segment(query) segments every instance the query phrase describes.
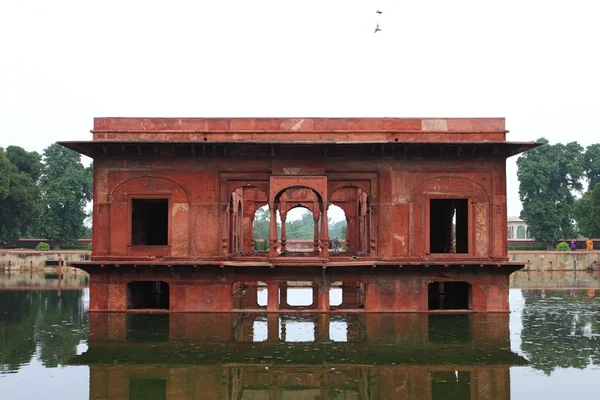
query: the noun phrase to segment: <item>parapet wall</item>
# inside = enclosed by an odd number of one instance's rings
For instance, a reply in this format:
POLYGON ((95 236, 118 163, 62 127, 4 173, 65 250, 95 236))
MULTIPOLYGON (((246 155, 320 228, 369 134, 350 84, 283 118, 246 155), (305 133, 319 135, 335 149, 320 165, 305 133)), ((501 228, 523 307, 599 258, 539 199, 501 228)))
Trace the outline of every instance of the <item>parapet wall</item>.
POLYGON ((69 266, 73 262, 89 260, 91 252, 87 251, 47 251, 43 252, 23 250, 0 250, 0 271, 5 270, 43 270, 47 265, 51 266, 55 266, 60 257, 65 262, 65 266, 69 266))
POLYGON ((575 271, 600 270, 600 251, 593 251, 589 252, 585 251, 568 252, 548 251, 516 251, 508 253, 510 262, 522 262, 526 265, 523 271, 575 271))

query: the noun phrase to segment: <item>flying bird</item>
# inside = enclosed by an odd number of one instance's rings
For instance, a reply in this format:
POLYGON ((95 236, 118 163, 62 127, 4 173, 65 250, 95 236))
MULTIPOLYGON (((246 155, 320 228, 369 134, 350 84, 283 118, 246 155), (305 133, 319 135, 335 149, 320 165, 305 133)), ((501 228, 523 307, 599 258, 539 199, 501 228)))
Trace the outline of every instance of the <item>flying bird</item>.
POLYGON ((375 29, 374 33, 378 33, 377 32, 382 30, 379 28, 379 24, 377 24, 375 29))
POLYGON ((378 10, 377 9, 376 13, 381 15, 382 13, 382 11, 378 10))

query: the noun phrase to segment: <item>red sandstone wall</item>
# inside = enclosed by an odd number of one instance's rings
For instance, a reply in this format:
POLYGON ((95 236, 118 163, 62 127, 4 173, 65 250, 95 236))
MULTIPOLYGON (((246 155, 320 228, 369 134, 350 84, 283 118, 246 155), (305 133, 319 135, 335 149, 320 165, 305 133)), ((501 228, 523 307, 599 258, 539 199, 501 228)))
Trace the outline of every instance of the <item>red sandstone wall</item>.
MULTIPOLYGON (((268 172, 284 161, 299 174, 328 172, 330 202, 335 203, 336 190, 342 188, 344 184, 356 184, 369 193, 369 201, 375 212, 372 223, 371 242, 378 257, 423 260, 443 258, 505 260, 507 256, 505 227, 506 213, 505 163, 503 159, 477 160, 461 160, 429 158, 418 160, 370 159, 366 160, 344 159, 328 159, 324 162, 302 159, 291 160, 214 157, 210 158, 178 157, 140 160, 95 160, 93 257, 97 260, 108 257, 129 258, 164 256, 183 258, 206 258, 222 256, 228 250, 222 246, 227 237, 227 220, 224 216, 230 191, 250 183, 268 194, 268 172), (429 198, 469 198, 469 255, 429 255, 429 198), (169 246, 161 249, 131 246, 130 198, 153 197, 169 197, 170 205, 169 246)), ((250 247, 251 216, 244 212, 244 246, 250 247)), ((353 228, 354 215, 349 215, 349 235, 355 235, 353 228)), ((291 170, 281 171, 289 174, 291 170)))

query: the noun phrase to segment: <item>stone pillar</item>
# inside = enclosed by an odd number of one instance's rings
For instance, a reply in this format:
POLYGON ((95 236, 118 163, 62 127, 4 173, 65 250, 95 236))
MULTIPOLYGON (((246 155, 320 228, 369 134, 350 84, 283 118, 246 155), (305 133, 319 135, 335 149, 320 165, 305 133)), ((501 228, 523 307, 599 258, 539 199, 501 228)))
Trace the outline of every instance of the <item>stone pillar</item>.
POLYGON ((366 232, 366 236, 367 240, 368 250, 371 256, 376 256, 377 250, 377 212, 374 206, 368 205, 367 221, 368 221, 366 232))
POLYGON ((275 312, 279 311, 279 282, 267 282, 268 295, 267 302, 267 312, 275 312))
POLYGON ((249 224, 251 229, 250 242, 250 247, 248 250, 248 254, 253 255, 254 255, 255 251, 255 247, 254 230, 253 225, 255 217, 253 214, 249 219, 249 224))
POLYGON ((323 282, 318 284, 318 312, 330 312, 330 286, 328 282, 323 282))
POLYGON ((276 257, 277 255, 276 249, 277 243, 277 231, 276 210, 274 202, 269 204, 270 214, 270 227, 269 240, 270 246, 269 253, 269 257, 276 257))
POLYGON ((282 226, 281 229, 281 251, 282 253, 287 251, 286 246, 287 241, 286 234, 286 225, 287 213, 282 212, 281 215, 282 226))
POLYGON ((358 230, 360 225, 358 221, 360 217, 356 214, 358 214, 358 203, 359 199, 355 196, 354 198, 349 199, 348 198, 344 204, 343 211, 344 211, 347 224, 346 241, 346 252, 360 252, 359 234, 358 230))
POLYGON ((318 216, 314 216, 314 237, 313 250, 318 256, 319 250, 319 220, 318 216))
POLYGON ((329 243, 328 227, 327 212, 327 203, 323 202, 321 206, 322 207, 321 212, 321 246, 322 250, 321 257, 329 258, 329 251, 328 247, 329 243))
POLYGON ((222 220, 221 218, 222 236, 221 251, 223 256, 227 256, 229 248, 230 224, 230 220, 228 203, 220 204, 222 220))
POLYGON ((284 284, 283 284, 278 287, 279 292, 279 308, 281 309, 288 308, 287 297, 288 291, 287 293, 288 287, 288 286, 284 284))
POLYGON ((310 308, 317 309, 318 309, 319 299, 319 285, 315 283, 313 283, 312 288, 312 304, 310 308))

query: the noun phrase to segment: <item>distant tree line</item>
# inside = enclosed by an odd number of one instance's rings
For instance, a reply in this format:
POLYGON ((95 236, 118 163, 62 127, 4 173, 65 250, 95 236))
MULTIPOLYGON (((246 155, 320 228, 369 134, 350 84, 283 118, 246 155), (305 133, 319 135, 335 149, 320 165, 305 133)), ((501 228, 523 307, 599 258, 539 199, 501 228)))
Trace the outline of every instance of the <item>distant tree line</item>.
POLYGON ((518 159, 519 194, 523 207, 520 217, 528 223, 530 235, 539 241, 550 243, 562 239, 568 239, 580 236, 600 238, 600 144, 593 144, 584 149, 578 142, 571 142, 565 145, 560 143, 552 145, 544 138, 538 139, 543 145, 525 153, 518 159))
POLYGON ((23 237, 35 237, 49 239, 59 243, 69 244, 80 238, 91 237, 90 229, 85 225, 85 220, 88 216, 85 210, 87 203, 92 200, 92 166, 83 167, 80 154, 56 144, 52 144, 43 151, 42 155, 34 151, 29 152, 19 146, 9 146, 5 149, 0 147, 0 243, 13 241, 23 237))
MULTIPOLYGON (((312 213, 306 209, 299 219, 286 221, 286 235, 287 239, 313 239, 314 235, 314 222, 312 213)), ((268 207, 261 207, 256 213, 253 226, 254 230, 255 250, 262 251, 268 250, 268 245, 270 225, 270 213, 268 207)), ((335 238, 346 239, 347 224, 346 220, 342 220, 334 222, 329 217, 328 222, 328 230, 330 238, 335 238)), ((278 237, 281 237, 281 223, 277 220, 277 227, 278 237)))

